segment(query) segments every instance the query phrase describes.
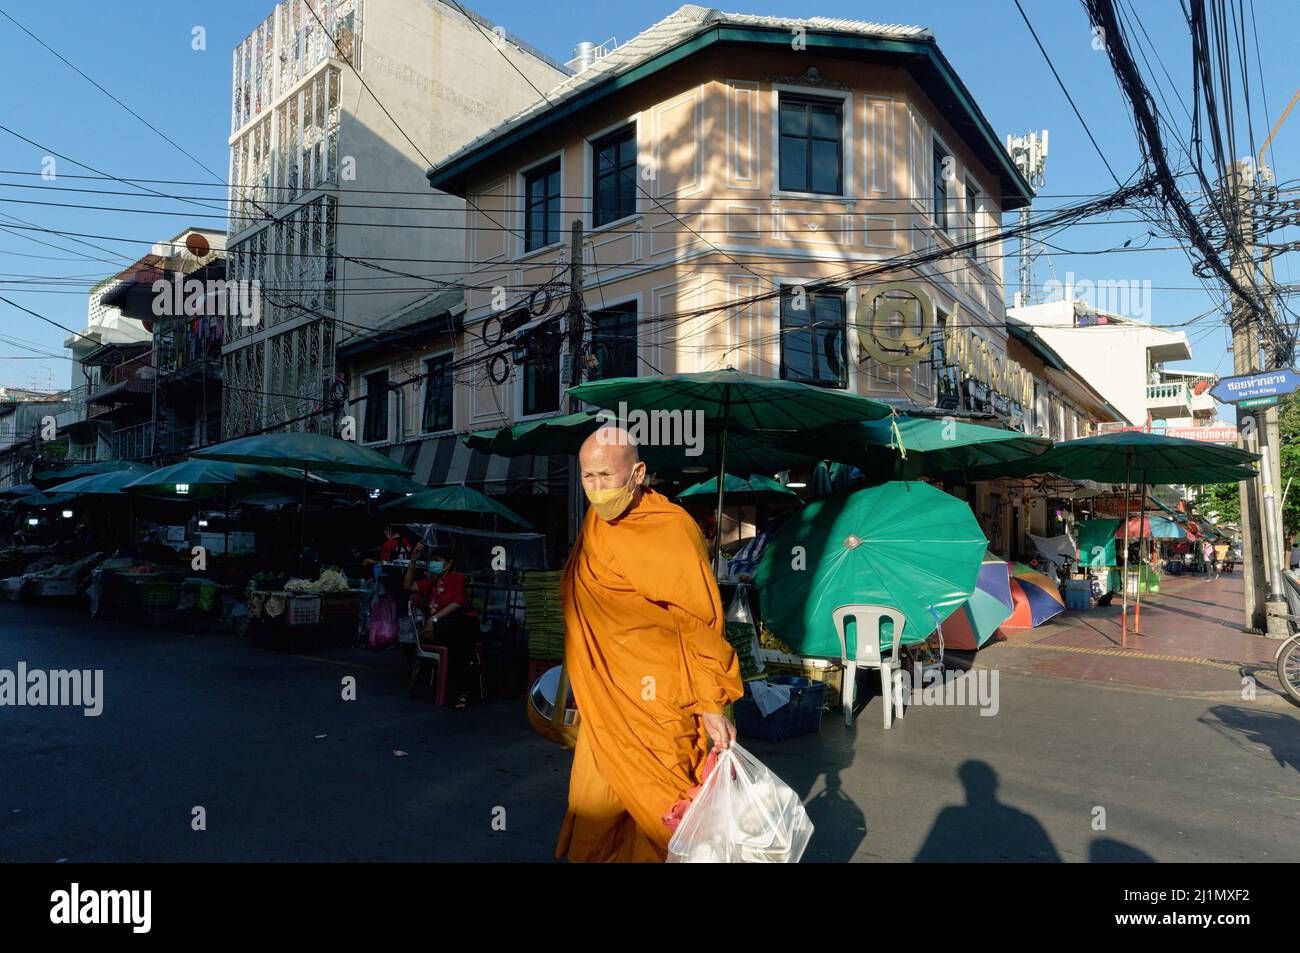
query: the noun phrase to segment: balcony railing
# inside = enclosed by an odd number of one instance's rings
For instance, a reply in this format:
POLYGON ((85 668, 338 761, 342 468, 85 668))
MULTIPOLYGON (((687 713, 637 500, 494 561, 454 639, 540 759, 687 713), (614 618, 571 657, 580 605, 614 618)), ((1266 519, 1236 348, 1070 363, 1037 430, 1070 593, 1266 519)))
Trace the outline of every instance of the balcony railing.
POLYGON ((1171 418, 1192 416, 1191 391, 1186 382, 1167 382, 1148 385, 1146 403, 1148 411, 1153 418, 1171 418))

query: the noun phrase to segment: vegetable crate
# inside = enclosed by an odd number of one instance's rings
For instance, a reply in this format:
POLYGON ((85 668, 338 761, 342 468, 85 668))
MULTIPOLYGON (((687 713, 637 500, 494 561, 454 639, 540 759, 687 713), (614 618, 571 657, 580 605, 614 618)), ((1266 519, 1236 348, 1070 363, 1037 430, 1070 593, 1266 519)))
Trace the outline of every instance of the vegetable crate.
POLYGON ((287 624, 291 626, 306 625, 317 625, 321 619, 321 595, 290 595, 288 599, 287 624))
POLYGON ((820 727, 827 684, 796 676, 775 676, 768 679, 769 684, 791 686, 791 695, 788 703, 764 718, 750 692, 735 703, 735 723, 739 733, 775 741, 797 735, 818 732, 820 727))

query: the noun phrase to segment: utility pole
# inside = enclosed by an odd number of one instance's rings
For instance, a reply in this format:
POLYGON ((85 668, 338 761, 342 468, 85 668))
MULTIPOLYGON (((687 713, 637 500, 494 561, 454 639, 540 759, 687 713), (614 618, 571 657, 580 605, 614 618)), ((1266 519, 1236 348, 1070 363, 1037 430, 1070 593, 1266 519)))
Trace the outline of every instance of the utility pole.
MULTIPOLYGON (((1262 435, 1260 469, 1263 521, 1267 545, 1265 551, 1268 560, 1267 575, 1269 590, 1265 629, 1270 638, 1284 639, 1290 635, 1289 627, 1282 615, 1288 611, 1280 574, 1285 564, 1286 552, 1281 502, 1276 499, 1277 488, 1281 486, 1281 439, 1279 406, 1265 407, 1264 414, 1255 416, 1262 435)), ((1266 258, 1261 264, 1263 280, 1261 289, 1251 276, 1258 297, 1272 315, 1274 301, 1271 258, 1266 258)), ((1280 341, 1269 339, 1264 362, 1268 369, 1279 369, 1291 366, 1292 354, 1283 352, 1280 341)), ((1251 185, 1263 184, 1272 176, 1268 169, 1260 165, 1255 173, 1258 177, 1251 185)), ((1250 255, 1253 261, 1257 253, 1253 228, 1242 236, 1248 238, 1250 255)), ((1259 194, 1252 186, 1251 197, 1259 194)))
MULTIPOLYGON (((1243 569, 1245 629, 1263 633, 1267 627, 1265 600, 1269 588, 1265 570, 1268 551, 1263 530, 1260 484, 1270 478, 1262 472, 1260 478, 1241 482, 1239 486, 1243 547, 1243 569)), ((1244 240, 1232 243, 1231 265, 1233 275, 1240 287, 1253 287, 1256 267, 1253 255, 1253 185, 1250 164, 1240 162, 1233 165, 1228 177, 1227 191, 1238 214, 1238 233, 1244 240)), ((1230 318, 1235 376, 1259 371, 1259 341, 1256 320, 1248 301, 1234 294, 1230 318)), ((1258 453, 1260 444, 1266 445, 1266 431, 1254 412, 1237 405, 1237 422, 1245 449, 1258 453)))
MULTIPOLYGON (((567 413, 576 413, 579 409, 579 398, 567 395, 567 389, 578 385, 581 381, 581 360, 585 328, 585 310, 583 300, 583 226, 581 218, 575 218, 571 225, 569 299, 566 314, 570 363, 568 379, 566 383, 567 413)), ((568 518, 568 540, 570 547, 576 541, 584 512, 579 465, 576 456, 570 459, 568 518)))
MULTIPOLYGON (((1045 163, 1048 152, 1048 130, 1043 130, 1041 135, 1035 131, 1022 136, 1006 136, 1006 150, 1025 179, 1035 191, 1045 185, 1045 163)), ((1030 237, 1030 222, 1031 206, 1027 205, 1019 210, 1019 260, 1018 289, 1015 299, 1015 307, 1033 305, 1033 265, 1038 253, 1036 241, 1030 237)))

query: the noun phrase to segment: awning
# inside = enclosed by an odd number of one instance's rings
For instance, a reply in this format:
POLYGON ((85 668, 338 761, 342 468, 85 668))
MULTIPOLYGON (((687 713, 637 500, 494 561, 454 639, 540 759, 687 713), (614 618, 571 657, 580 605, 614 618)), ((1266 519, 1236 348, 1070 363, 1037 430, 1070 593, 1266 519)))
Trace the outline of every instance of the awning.
POLYGON ((521 493, 543 495, 549 492, 552 477, 562 480, 567 477, 567 457, 527 455, 512 457, 483 453, 465 446, 459 434, 451 434, 389 447, 389 457, 412 469, 414 481, 433 487, 452 485, 467 485, 490 495, 521 493))

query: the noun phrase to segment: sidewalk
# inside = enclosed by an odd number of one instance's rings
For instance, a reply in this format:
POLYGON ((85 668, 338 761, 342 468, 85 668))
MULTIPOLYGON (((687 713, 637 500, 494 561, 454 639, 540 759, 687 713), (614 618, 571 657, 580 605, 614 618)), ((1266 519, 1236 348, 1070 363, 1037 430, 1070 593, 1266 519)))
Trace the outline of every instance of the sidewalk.
POLYGON ((1121 646, 1121 605, 1118 595, 1113 605, 1084 612, 1068 611, 1034 629, 1003 629, 1007 641, 989 644, 977 655, 976 667, 1182 693, 1242 695, 1242 677, 1253 673, 1258 680, 1259 698, 1279 694, 1271 663, 1279 642, 1243 632, 1243 581, 1241 569, 1212 581, 1202 576, 1164 577, 1160 593, 1142 595, 1140 634, 1134 631, 1134 605, 1130 604, 1127 649, 1121 646))

